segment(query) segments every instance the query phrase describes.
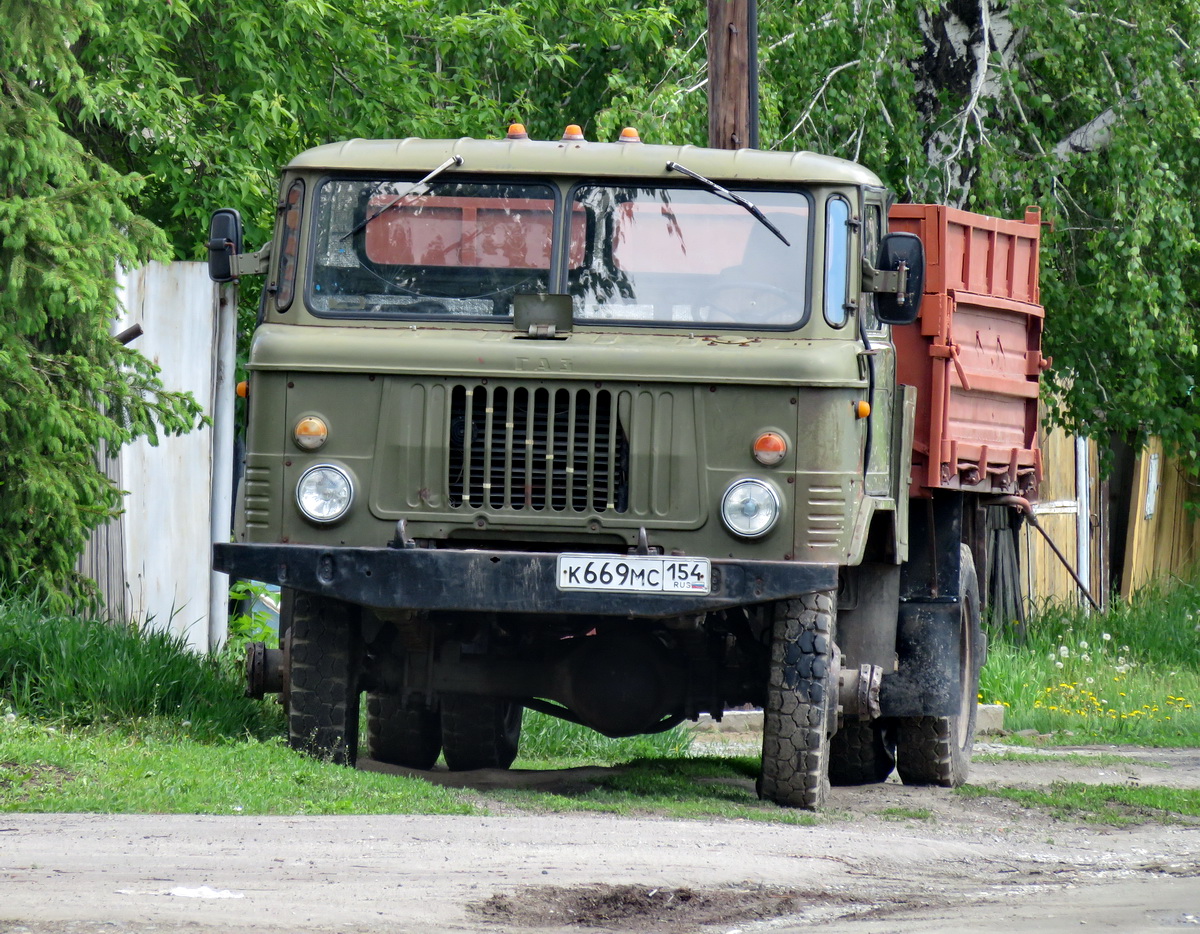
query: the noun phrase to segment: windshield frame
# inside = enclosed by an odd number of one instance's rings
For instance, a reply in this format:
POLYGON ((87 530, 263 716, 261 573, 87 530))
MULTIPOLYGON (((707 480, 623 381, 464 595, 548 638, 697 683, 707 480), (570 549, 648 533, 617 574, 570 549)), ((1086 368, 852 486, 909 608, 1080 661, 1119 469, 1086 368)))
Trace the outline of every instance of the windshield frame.
MULTIPOLYGON (((570 261, 570 210, 580 189, 599 188, 679 191, 706 197, 745 214, 748 223, 769 230, 747 210, 708 191, 705 187, 685 178, 665 179, 640 176, 591 176, 584 178, 568 174, 487 173, 452 170, 431 183, 432 189, 446 182, 505 185, 542 185, 550 193, 553 205, 549 267, 545 272, 549 293, 567 293, 570 261)), ((316 318, 368 321, 395 321, 463 324, 476 327, 482 324, 512 326, 512 315, 405 311, 402 306, 373 310, 369 307, 331 309, 318 307, 314 301, 317 259, 323 248, 319 241, 322 207, 331 183, 344 182, 366 184, 381 182, 403 185, 419 181, 427 173, 416 171, 393 172, 377 170, 324 172, 309 185, 307 233, 303 269, 303 302, 307 311, 316 318)), ((817 232, 817 199, 811 186, 795 183, 718 179, 724 187, 752 201, 766 194, 782 193, 801 199, 806 207, 803 287, 795 292, 804 305, 799 319, 779 324, 751 321, 710 321, 611 319, 574 315, 575 329, 698 330, 790 332, 804 328, 812 319, 816 271, 813 265, 817 232)), ((598 236, 590 228, 590 219, 584 223, 585 250, 591 251, 598 236)), ((355 238, 366 238, 366 229, 356 232, 355 238)))
MULTIPOLYGON (((756 196, 779 193, 797 196, 805 203, 807 211, 804 251, 805 277, 801 296, 803 303, 802 313, 797 320, 781 324, 747 321, 709 321, 606 319, 574 314, 574 327, 613 329, 696 330, 718 330, 790 332, 804 328, 812 318, 815 270, 813 266, 817 200, 810 186, 717 178, 719 185, 757 204, 756 196)), ((605 176, 575 180, 564 196, 564 215, 576 202, 576 195, 584 188, 627 188, 677 191, 706 195, 716 204, 722 204, 745 214, 748 222, 774 237, 769 228, 743 207, 710 191, 704 186, 684 178, 609 177, 605 176)), ((569 243, 563 243, 556 253, 561 264, 556 277, 564 292, 569 290, 569 243)), ((590 217, 585 223, 585 235, 590 239, 584 249, 590 252, 600 235, 592 232, 590 217)), ((558 230, 566 236, 570 233, 565 224, 560 222, 558 230)))
MULTIPOLYGON (((509 315, 404 311, 403 306, 374 310, 365 307, 340 309, 318 308, 315 301, 317 258, 323 247, 320 239, 322 206, 326 200, 327 185, 342 182, 365 184, 380 182, 402 185, 420 181, 428 172, 393 172, 382 170, 324 173, 312 185, 310 216, 308 220, 303 299, 308 312, 318 318, 369 321, 390 321, 458 323, 476 326, 484 323, 512 325, 511 305, 509 315)), ((541 185, 550 193, 552 204, 551 235, 549 262, 544 272, 548 290, 553 292, 557 286, 559 269, 562 263, 558 255, 562 236, 559 229, 563 200, 563 186, 555 177, 544 175, 525 175, 514 173, 468 173, 452 170, 436 178, 429 186, 434 189, 446 182, 488 185, 541 185)), ((368 224, 353 234, 351 244, 366 240, 368 224)))

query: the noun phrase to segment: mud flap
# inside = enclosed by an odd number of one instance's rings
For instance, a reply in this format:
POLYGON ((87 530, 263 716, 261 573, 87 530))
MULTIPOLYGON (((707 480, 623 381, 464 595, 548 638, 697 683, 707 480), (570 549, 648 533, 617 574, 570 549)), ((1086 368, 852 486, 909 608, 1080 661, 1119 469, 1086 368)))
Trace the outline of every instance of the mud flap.
POLYGON ((900 606, 897 637, 898 671, 883 676, 880 695, 881 713, 885 717, 950 716, 958 712, 961 688, 959 667, 961 631, 961 611, 959 601, 909 602, 900 606))
POLYGON ((910 558, 902 567, 897 635, 897 671, 883 675, 881 687, 881 710, 884 717, 953 716, 960 708, 961 605, 958 597, 962 558, 961 539, 962 493, 937 490, 927 500, 912 502, 909 520, 910 558))

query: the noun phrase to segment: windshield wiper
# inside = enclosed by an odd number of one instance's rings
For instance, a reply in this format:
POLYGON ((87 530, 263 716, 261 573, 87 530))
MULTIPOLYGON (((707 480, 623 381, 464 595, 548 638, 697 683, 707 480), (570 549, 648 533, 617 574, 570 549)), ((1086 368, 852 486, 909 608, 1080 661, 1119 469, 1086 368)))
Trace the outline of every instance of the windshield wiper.
POLYGON ((699 182, 715 195, 742 207, 763 224, 786 245, 790 247, 790 243, 780 230, 774 225, 756 205, 743 197, 725 188, 713 181, 673 161, 668 161, 665 168, 669 171, 677 171, 699 182))
POLYGON ((463 163, 463 158, 457 154, 452 156, 425 176, 389 202, 368 216, 340 239, 345 240, 362 230, 368 224, 383 213, 394 207, 403 199, 431 181, 451 167, 460 167, 463 163))

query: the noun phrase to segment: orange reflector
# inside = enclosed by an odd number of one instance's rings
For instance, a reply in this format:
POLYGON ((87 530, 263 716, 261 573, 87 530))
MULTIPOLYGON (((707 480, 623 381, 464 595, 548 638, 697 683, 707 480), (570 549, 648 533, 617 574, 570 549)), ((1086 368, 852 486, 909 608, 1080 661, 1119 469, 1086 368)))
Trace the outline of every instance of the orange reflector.
POLYGON ((237 383, 236 388, 236 395, 241 398, 248 398, 248 381, 243 380, 237 383))
POLYGON ((507 134, 507 139, 529 139, 528 134, 525 126, 520 123, 514 123, 509 126, 507 134))
POLYGON ((294 431, 294 440, 297 446, 305 450, 314 450, 322 446, 327 439, 328 430, 326 424, 321 418, 314 416, 308 416, 300 420, 296 425, 294 431))
POLYGON ((757 437, 753 444, 753 451, 755 459, 766 466, 772 466, 782 461, 787 451, 787 443, 783 436, 775 432, 764 432, 757 437))
POLYGON ((641 143, 638 131, 634 128, 630 127, 626 127, 621 131, 618 142, 625 143, 641 143))
POLYGON ((861 400, 856 403, 855 411, 857 418, 867 418, 871 413, 871 408, 870 403, 864 400, 861 400))
POLYGON ((584 140, 584 136, 581 128, 579 125, 571 124, 565 128, 562 138, 564 140, 584 140))

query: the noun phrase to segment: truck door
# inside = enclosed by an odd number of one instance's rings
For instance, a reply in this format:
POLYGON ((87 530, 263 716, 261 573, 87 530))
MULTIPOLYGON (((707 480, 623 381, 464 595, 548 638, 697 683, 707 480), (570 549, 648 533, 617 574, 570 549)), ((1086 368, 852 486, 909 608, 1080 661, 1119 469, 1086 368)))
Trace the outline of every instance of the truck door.
MULTIPOLYGON (((892 428, 895 382, 895 353, 889 326, 879 322, 875 315, 874 294, 863 292, 858 298, 861 317, 860 334, 865 335, 864 345, 860 350, 860 365, 865 376, 873 365, 874 372, 869 431, 864 442, 867 446, 865 454, 868 464, 865 482, 866 494, 876 496, 889 496, 893 493, 890 475, 892 451, 892 428)), ((867 189, 864 196, 861 241, 864 259, 873 264, 876 258, 886 210, 886 192, 881 189, 867 189)))

